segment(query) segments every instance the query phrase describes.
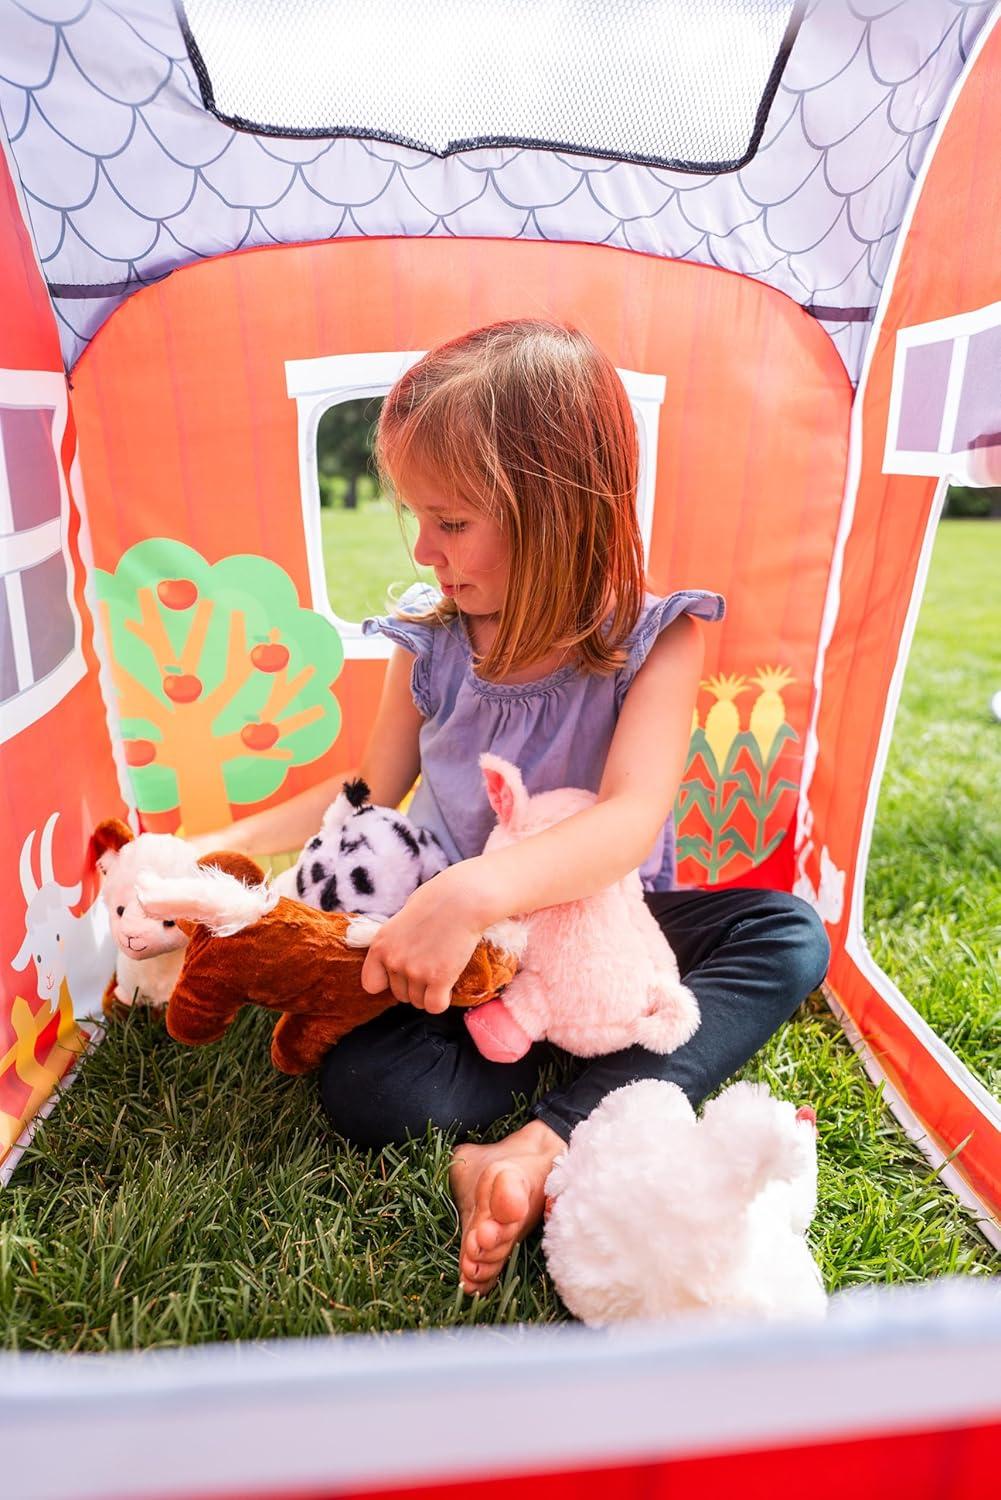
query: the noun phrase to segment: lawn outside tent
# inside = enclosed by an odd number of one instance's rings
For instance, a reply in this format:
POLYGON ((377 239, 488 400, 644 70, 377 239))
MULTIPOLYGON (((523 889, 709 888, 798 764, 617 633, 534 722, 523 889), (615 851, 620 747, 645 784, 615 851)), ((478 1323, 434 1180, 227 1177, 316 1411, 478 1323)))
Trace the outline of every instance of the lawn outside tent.
MULTIPOLYGON (((211 1341, 563 1319, 535 1240, 520 1248, 496 1293, 479 1303, 462 1298, 456 1287, 457 1224, 447 1188, 448 1142, 436 1134, 373 1158, 329 1137, 310 1082, 278 1076, 267 1061, 268 1017, 244 1013, 222 1043, 205 1049, 180 1049, 144 1015, 114 1026, 36 1135, 5 1195, 5 1223, 0 1235, 0 1308, 6 1348, 58 1350, 136 1349, 211 1341)), ((867 887, 867 934, 875 956, 989 1087, 997 1089, 999 1024, 996 956, 1001 900, 1001 829, 993 793, 1001 768, 1001 727, 989 715, 990 688, 1001 679, 1000 643, 990 629, 991 581, 1001 567, 1001 525, 947 520, 940 528, 880 802, 867 887)), ((834 1017, 816 996, 744 1071, 782 1097, 816 1107, 820 1134, 820 1200, 811 1240, 829 1290, 1000 1271, 999 1258, 880 1101, 834 1017)))
POLYGON ((928 6, 747 0, 700 5, 690 46, 670 0, 594 0, 571 28, 486 27, 479 6, 429 1, 401 27, 395 7, 275 5, 238 48, 202 20, 255 6, 113 0, 82 8, 19 0, 0 32, 0 500, 10 499, 3 592, 18 635, 0 633, 4 802, 0 851, 13 904, 0 1007, 0 1147, 39 1126, 2 1197, 0 1303, 5 1342, 0 1439, 12 1488, 23 1500, 368 1493, 396 1482, 431 1493, 587 1495, 613 1496, 659 1486, 678 1500, 732 1492, 981 1496, 1001 1464, 1001 1104, 997 1049, 998 765, 995 525, 938 526, 944 486, 1000 484, 1001 224, 993 192, 1001 131, 1001 3, 976 0, 928 6), (473 327, 532 315, 584 328, 622 373, 642 441, 637 509, 655 591, 704 586, 726 595, 727 616, 710 630, 678 820, 682 881, 758 881, 812 901, 832 938, 828 982, 745 1070, 819 1118, 820 1202, 809 1239, 835 1303, 818 1326, 643 1325, 604 1333, 568 1325, 533 1236, 482 1303, 456 1289, 458 1229, 446 1182, 451 1141, 434 1134, 370 1158, 329 1136, 310 1080, 279 1076, 268 1063, 269 1017, 244 1013, 220 1045, 184 1050, 147 1014, 130 1015, 60 1084, 112 965, 87 845, 99 817, 197 834, 357 764, 375 715, 388 644, 340 618, 378 611, 412 579, 390 506, 354 551, 324 501, 371 492, 363 454, 328 462, 349 402, 375 403, 418 356, 473 327), (307 17, 316 119, 304 69, 286 77, 295 19, 307 17), (761 72, 733 38, 736 12, 770 42, 761 72), (667 64, 709 66, 690 95, 663 83, 667 64), (746 93, 746 114, 717 109, 715 78, 746 93), (705 148, 676 126, 712 114, 705 148), (387 575, 353 595, 374 555, 387 575))

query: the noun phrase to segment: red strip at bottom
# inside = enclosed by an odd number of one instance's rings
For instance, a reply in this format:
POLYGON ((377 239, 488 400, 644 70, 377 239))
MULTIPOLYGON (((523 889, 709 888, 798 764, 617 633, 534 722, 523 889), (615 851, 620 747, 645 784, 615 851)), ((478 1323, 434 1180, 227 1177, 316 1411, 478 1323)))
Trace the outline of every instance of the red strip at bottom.
MULTIPOLYGON (((984 1426, 890 1435, 854 1440, 559 1473, 512 1474, 488 1479, 471 1477, 447 1483, 388 1489, 345 1490, 339 1489, 271 1491, 252 1500, 468 1500, 510 1500, 514 1492, 520 1500, 662 1500, 780 1500, 797 1495, 806 1500, 897 1500, 982 1500, 997 1492, 1001 1470, 1001 1422, 984 1426)), ((218 1490, 185 1500, 220 1500, 224 1492, 218 1490)), ((251 1500, 245 1489, 240 1500, 251 1500)))

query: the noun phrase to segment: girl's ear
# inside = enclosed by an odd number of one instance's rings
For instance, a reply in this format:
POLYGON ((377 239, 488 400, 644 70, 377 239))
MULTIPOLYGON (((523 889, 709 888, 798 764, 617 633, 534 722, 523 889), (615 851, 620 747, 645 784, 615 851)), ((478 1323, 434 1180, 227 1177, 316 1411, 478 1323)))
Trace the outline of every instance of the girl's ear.
POLYGON ((499 757, 488 752, 480 756, 479 761, 484 777, 488 799, 502 826, 515 827, 521 822, 529 799, 518 768, 499 757))

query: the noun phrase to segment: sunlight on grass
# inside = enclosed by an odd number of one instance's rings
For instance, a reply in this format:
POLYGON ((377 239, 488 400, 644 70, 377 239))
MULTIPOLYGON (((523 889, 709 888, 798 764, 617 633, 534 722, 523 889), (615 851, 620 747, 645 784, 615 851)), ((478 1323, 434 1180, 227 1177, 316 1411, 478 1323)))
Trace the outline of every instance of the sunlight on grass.
POLYGON ((944 521, 939 527, 928 583, 915 634, 879 802, 866 888, 866 936, 875 958, 925 1018, 995 1095, 1001 1094, 1001 984, 998 959, 1001 928, 1001 724, 990 714, 990 696, 1001 687, 1001 632, 997 613, 1001 572, 1001 525, 987 521, 944 521))
MULTIPOLYGON (((244 1012, 222 1043, 203 1049, 182 1049, 147 1015, 116 1024, 35 1138, 4 1197, 0 1247, 0 1306, 6 1347, 63 1350, 141 1348, 208 1341, 563 1319, 535 1238, 519 1249, 498 1291, 480 1303, 461 1298, 456 1285, 457 1225, 447 1186, 448 1142, 437 1133, 376 1158, 348 1148, 327 1132, 312 1082, 275 1074, 267 1058, 271 1016, 244 1012)), ((915 644, 880 806, 867 891, 868 933, 876 956, 961 1055, 997 1089, 998 993, 994 959, 1001 879, 997 790, 1001 728, 986 716, 990 691, 1001 685, 1001 642, 989 616, 1001 560, 1001 528, 966 522, 944 524, 915 644)), ((766 1082, 776 1095, 816 1107, 820 1137, 820 1202, 811 1238, 829 1289, 1001 1269, 967 1214, 892 1120, 825 1005, 814 998, 743 1073, 766 1082)), ((382 588, 399 566, 370 537, 350 563, 347 541, 336 539, 340 568, 353 578, 357 614, 383 607, 370 591, 382 588)))
POLYGON ((394 598, 417 580, 435 584, 432 569, 417 567, 410 554, 415 528, 411 520, 405 533, 392 503, 384 499, 365 503, 353 511, 333 507, 321 509, 325 575, 331 608, 343 620, 358 622, 367 616, 387 613, 391 606, 390 589, 394 598))

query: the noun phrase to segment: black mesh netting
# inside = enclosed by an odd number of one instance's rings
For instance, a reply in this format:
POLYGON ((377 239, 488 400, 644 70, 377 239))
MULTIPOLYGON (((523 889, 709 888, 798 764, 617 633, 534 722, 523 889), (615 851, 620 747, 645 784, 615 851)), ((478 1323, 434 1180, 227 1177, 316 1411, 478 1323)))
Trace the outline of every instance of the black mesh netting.
POLYGON ((793 0, 183 0, 187 39, 208 109, 232 124, 266 134, 356 136, 389 140, 442 155, 479 146, 527 144, 703 171, 733 169, 753 155, 795 31, 801 6, 793 0))

